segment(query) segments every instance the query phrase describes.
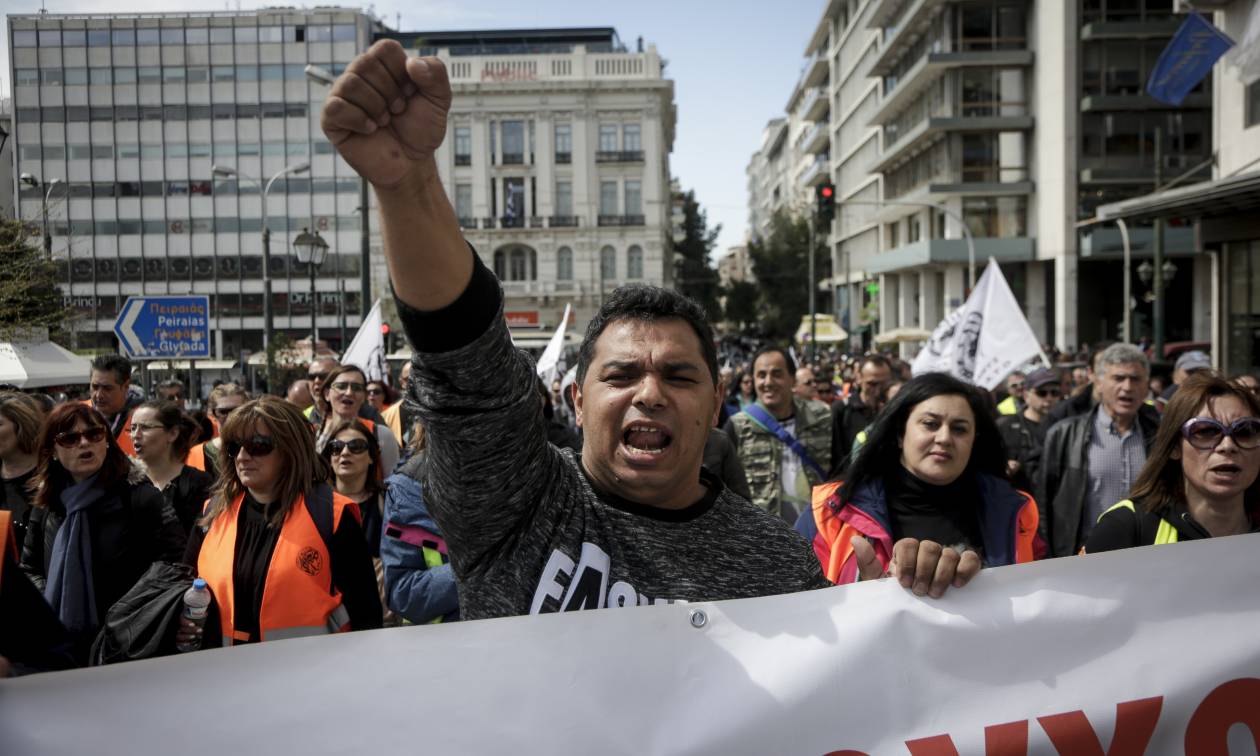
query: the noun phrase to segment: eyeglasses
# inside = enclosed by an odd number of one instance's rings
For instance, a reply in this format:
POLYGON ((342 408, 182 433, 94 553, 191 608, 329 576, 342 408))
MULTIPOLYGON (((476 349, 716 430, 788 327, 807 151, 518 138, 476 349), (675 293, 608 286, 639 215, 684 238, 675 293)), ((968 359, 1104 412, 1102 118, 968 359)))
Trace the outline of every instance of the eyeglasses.
POLYGON ((1022 382, 1018 382, 1016 383, 1012 383, 1008 385, 1008 389, 1012 391, 1021 390, 1024 388, 1025 384, 1022 382))
POLYGON ((314 381, 321 381, 321 382, 327 378, 329 374, 328 372, 320 372, 316 373, 308 373, 308 379, 314 381))
POLYGON ((369 388, 367 391, 368 395, 375 396, 380 395, 384 395, 384 390, 380 388, 369 388))
POLYGON ((1045 398, 1055 397, 1056 398, 1061 396, 1061 391, 1056 388, 1051 388, 1047 389, 1043 388, 1034 389, 1034 392, 1038 397, 1045 398))
POLYGON ((95 444, 104 440, 107 432, 105 428, 101 426, 96 426, 84 431, 68 431, 57 434, 54 439, 55 443, 60 446, 67 448, 71 448, 77 446, 81 439, 85 439, 90 443, 95 444))
POLYGON ((132 423, 129 430, 132 435, 143 432, 161 430, 166 430, 167 428, 160 424, 146 424, 132 423))
POLYGON ((330 388, 334 391, 345 393, 364 393, 366 390, 366 385, 362 383, 349 382, 343 381, 339 381, 331 384, 330 388))
POLYGON ((349 441, 335 440, 329 442, 328 447, 332 456, 337 456, 347 449, 354 455, 363 454, 369 450, 369 444, 364 439, 353 439, 349 441))
POLYGON ((1260 419, 1249 417, 1236 420, 1228 426, 1212 418, 1191 418, 1181 426, 1181 434, 1195 449, 1206 450, 1216 449, 1225 436, 1229 436, 1239 448, 1250 450, 1260 447, 1260 419))
POLYGON ((226 447, 229 457, 236 458, 243 448, 252 457, 263 457, 272 453, 275 448, 274 439, 270 436, 256 434, 242 442, 227 441, 226 447))
POLYGON ((239 407, 235 406, 233 407, 216 407, 213 411, 214 417, 221 419, 225 419, 230 415, 232 411, 239 407))

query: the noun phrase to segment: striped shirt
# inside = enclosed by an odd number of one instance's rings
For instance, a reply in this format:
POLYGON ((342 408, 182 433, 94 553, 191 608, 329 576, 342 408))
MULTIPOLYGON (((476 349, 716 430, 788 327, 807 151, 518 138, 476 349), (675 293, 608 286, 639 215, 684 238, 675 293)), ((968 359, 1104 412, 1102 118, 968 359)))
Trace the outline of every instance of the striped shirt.
POLYGON ((1093 431, 1088 451, 1089 488, 1080 539, 1083 543, 1100 516, 1114 504, 1127 498, 1133 484, 1145 462, 1146 453, 1142 431, 1135 416, 1129 431, 1122 433, 1100 404, 1094 411, 1093 431))

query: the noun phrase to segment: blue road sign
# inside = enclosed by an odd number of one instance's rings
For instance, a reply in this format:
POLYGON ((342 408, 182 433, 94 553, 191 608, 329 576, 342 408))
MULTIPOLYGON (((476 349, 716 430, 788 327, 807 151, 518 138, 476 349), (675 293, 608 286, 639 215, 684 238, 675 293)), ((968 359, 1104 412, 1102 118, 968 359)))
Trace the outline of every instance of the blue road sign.
POLYGON ((130 296, 119 314, 114 330, 123 350, 129 357, 137 359, 204 359, 210 357, 209 326, 209 296, 185 295, 181 296, 130 296))

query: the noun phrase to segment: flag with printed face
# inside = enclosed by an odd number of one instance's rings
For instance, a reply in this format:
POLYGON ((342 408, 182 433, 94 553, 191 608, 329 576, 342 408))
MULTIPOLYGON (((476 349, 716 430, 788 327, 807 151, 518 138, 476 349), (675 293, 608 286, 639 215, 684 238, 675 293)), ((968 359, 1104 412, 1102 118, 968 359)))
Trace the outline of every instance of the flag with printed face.
POLYGON ((1147 94, 1167 104, 1180 105, 1186 95, 1206 77, 1216 62, 1235 43, 1197 12, 1191 12, 1156 62, 1146 86, 1147 94))
POLYGON ((554 379, 562 372, 560 364, 563 353, 564 341, 566 329, 570 315, 571 305, 566 304, 563 316, 559 326, 540 357, 536 367, 537 373, 549 390, 554 379))
POLYGON ((931 372, 945 372, 988 390, 996 386, 1005 376, 1041 353, 1040 345, 1010 289, 996 261, 991 258, 971 295, 963 305, 952 312, 937 326, 927 344, 913 361, 912 370, 915 376, 931 372))
POLYGON ((368 381, 389 381, 389 372, 386 364, 380 300, 376 300, 341 359, 342 364, 357 366, 363 370, 368 381))

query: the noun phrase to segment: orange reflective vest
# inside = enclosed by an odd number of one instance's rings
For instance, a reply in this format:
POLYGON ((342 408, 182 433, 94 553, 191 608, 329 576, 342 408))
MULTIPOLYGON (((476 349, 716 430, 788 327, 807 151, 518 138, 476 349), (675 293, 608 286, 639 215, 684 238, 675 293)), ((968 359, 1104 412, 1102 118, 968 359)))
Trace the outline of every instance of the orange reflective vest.
POLYGON ((12 513, 7 510, 0 510, 0 585, 3 585, 3 572, 5 563, 11 558, 16 566, 19 560, 16 545, 16 540, 13 536, 12 527, 12 513))
MULTIPOLYGON (((243 493, 215 520, 206 534, 197 562, 198 575, 207 581, 218 606, 224 644, 251 641, 265 641, 349 631, 349 616, 341 601, 341 595, 332 585, 331 558, 327 548, 301 497, 293 504, 280 530, 267 572, 259 620, 260 637, 254 638, 235 629, 233 567, 239 514, 244 498, 243 493)), ((347 511, 358 518, 358 505, 346 497, 333 493, 333 533, 347 511)))
POLYGON ((195 445, 191 448, 184 462, 186 465, 201 471, 205 472, 205 443, 195 445))
MULTIPOLYGON (((827 578, 837 584, 857 582, 858 568, 852 545, 854 536, 863 536, 871 544, 880 563, 886 570, 891 560, 893 544, 889 516, 881 485, 876 491, 864 487, 858 491, 853 501, 841 502, 839 496, 842 482, 831 482, 814 487, 812 494, 812 516, 801 517, 796 528, 811 544, 827 578)), ((1045 549, 1037 534, 1039 514, 1033 497, 991 476, 980 476, 981 503, 980 514, 986 567, 1030 562, 1045 555, 1045 549)))

